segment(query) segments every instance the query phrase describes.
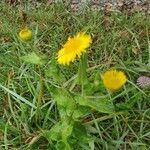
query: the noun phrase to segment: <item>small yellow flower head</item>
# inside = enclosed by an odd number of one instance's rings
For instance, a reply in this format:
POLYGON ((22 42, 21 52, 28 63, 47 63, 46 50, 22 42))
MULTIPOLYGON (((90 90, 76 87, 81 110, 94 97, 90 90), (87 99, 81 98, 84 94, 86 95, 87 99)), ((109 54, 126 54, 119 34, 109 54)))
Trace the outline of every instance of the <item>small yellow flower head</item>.
POLYGON ((106 88, 113 92, 114 91, 118 90, 119 89, 126 83, 127 79, 126 74, 125 76, 124 72, 115 70, 109 70, 111 71, 107 71, 102 75, 102 79, 104 84, 106 88))
POLYGON ((67 42, 64 44, 63 48, 58 51, 58 56, 57 60, 59 64, 68 65, 72 62, 74 62, 76 58, 76 57, 80 58, 82 54, 82 53, 86 52, 86 48, 88 48, 92 42, 91 36, 90 35, 86 35, 84 32, 80 32, 82 33, 79 33, 75 36, 71 38, 69 37, 67 42))
POLYGON ((32 31, 30 29, 26 28, 22 29, 19 33, 19 36, 22 41, 28 41, 32 39, 32 31))

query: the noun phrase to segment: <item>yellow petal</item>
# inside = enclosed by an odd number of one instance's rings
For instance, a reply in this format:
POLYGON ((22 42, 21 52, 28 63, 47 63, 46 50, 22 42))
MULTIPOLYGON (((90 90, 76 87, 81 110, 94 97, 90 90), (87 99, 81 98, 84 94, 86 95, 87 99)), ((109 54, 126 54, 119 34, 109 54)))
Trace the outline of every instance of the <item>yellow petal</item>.
POLYGON ((28 41, 32 39, 32 31, 30 29, 26 28, 25 28, 19 32, 19 36, 21 40, 26 41, 28 41))
POLYGON ((86 52, 86 48, 88 48, 92 42, 91 36, 90 35, 86 35, 84 32, 80 32, 82 33, 79 33, 75 36, 71 38, 70 36, 67 41, 64 45, 63 48, 58 51, 58 62, 59 64, 68 65, 71 63, 69 62, 74 62, 77 57, 80 58, 80 57, 82 54, 82 53, 86 52))
POLYGON ((126 83, 127 79, 124 73, 125 72, 114 70, 109 70, 111 71, 107 71, 102 75, 102 79, 105 87, 110 90, 113 91, 115 91, 119 89, 126 83))

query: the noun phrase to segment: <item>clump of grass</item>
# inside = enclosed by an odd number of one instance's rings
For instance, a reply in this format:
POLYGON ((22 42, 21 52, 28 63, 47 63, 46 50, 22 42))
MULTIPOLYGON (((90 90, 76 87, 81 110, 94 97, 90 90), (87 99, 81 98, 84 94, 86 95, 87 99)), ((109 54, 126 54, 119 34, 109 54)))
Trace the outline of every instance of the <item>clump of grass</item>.
POLYGON ((69 97, 70 105, 74 104, 72 101, 72 95, 85 94, 88 101, 82 99, 84 103, 88 103, 88 107, 78 106, 80 110, 76 115, 84 114, 74 125, 73 134, 71 135, 72 141, 69 137, 69 144, 75 149, 132 149, 143 148, 148 149, 149 145, 149 101, 150 95, 147 89, 141 89, 136 84, 136 80, 141 73, 150 74, 149 66, 150 62, 149 47, 149 36, 150 24, 149 19, 139 13, 129 16, 123 14, 115 13, 109 18, 111 25, 109 32, 105 27, 103 14, 99 11, 95 11, 85 10, 82 12, 73 13, 62 5, 55 5, 43 11, 43 7, 33 10, 24 10, 27 16, 26 22, 22 21, 20 12, 16 9, 10 9, 6 6, 1 4, 2 12, 1 20, 0 55, 0 71, 1 75, 0 82, 0 99, 1 109, 0 113, 1 117, 0 124, 0 149, 8 149, 12 148, 17 149, 62 149, 63 143, 60 141, 56 143, 52 140, 57 137, 49 137, 54 133, 60 130, 60 124, 69 129, 70 126, 66 126, 60 122, 62 112, 58 112, 59 107, 54 100, 55 96, 52 92, 56 87, 61 89, 58 96, 65 100, 69 97), (79 62, 77 61, 73 63, 68 67, 55 65, 57 51, 65 42, 69 36, 73 35, 79 31, 86 31, 92 35, 93 41, 91 48, 87 51, 88 61, 87 75, 89 80, 89 84, 84 85, 84 93, 80 86, 76 84, 78 66, 79 62), (128 83, 123 89, 112 94, 104 88, 100 78, 100 74, 111 67, 114 67, 120 70, 124 70, 128 78, 128 83), (18 33, 25 23, 32 29, 33 35, 32 41, 26 43, 19 40, 18 33), (94 111, 101 108, 93 100, 101 99, 99 100, 108 99, 115 107, 115 112, 110 113, 94 111), (43 60, 47 55, 47 61, 42 64, 44 66, 30 64, 26 63, 22 60, 22 56, 28 56, 34 51, 30 57, 39 57, 43 60), (95 110, 86 111, 91 105, 95 110), (76 138, 81 136, 81 142, 76 138), (48 131, 54 129, 50 132, 48 131))

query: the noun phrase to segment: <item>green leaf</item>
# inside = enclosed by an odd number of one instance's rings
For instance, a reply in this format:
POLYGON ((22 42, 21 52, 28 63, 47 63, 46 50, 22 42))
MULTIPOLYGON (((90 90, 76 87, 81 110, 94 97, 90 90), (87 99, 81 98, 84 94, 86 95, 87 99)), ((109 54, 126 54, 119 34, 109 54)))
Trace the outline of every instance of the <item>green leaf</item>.
POLYGON ((90 149, 93 150, 95 149, 94 140, 92 138, 89 142, 90 149))
POLYGON ((63 89, 55 89, 55 91, 53 90, 52 96, 57 103, 58 107, 59 107, 60 115, 61 117, 64 112, 65 114, 66 112, 67 116, 72 116, 73 113, 76 108, 76 103, 73 97, 67 90, 63 89))
POLYGON ((100 71, 97 71, 93 72, 93 73, 90 77, 90 82, 88 82, 84 85, 84 89, 85 95, 92 95, 97 94, 95 93, 102 94, 104 91, 105 93, 105 88, 104 87, 102 79, 101 81, 100 71))
POLYGON ((68 141, 68 139, 71 135, 73 130, 73 124, 71 123, 66 122, 68 121, 63 121, 62 126, 62 140, 65 144, 65 150, 71 150, 71 147, 68 141))
POLYGON ((73 128, 73 124, 72 123, 68 123, 65 119, 65 122, 64 120, 61 127, 62 131, 62 139, 67 139, 72 133, 73 128))
POLYGON ((78 105, 76 109, 74 111, 73 116, 72 116, 74 120, 77 120, 81 117, 85 115, 89 112, 90 112, 91 108, 90 107, 82 106, 78 105))
POLYGON ((84 91, 85 95, 93 95, 91 94, 95 93, 96 89, 95 91, 95 87, 94 84, 89 82, 90 83, 85 84, 84 87, 84 91))
POLYGON ((64 76, 61 72, 60 69, 57 64, 56 60, 51 60, 51 62, 48 67, 46 71, 46 75, 49 77, 50 77, 56 82, 60 82, 58 83, 62 82, 61 83, 65 81, 65 77, 64 76))
POLYGON ((57 141, 57 143, 55 145, 56 150, 65 150, 65 144, 61 141, 57 141))
POLYGON ((84 143, 88 143, 90 139, 90 138, 87 133, 85 126, 84 126, 79 122, 75 122, 74 127, 73 133, 72 133, 74 138, 75 138, 79 141, 84 143))
POLYGON ((48 131, 43 131, 45 137, 49 140, 57 141, 59 140, 66 139, 71 135, 73 128, 73 123, 69 122, 67 121, 69 120, 65 120, 63 121, 58 122, 48 131))
POLYGON ((94 109, 102 113, 107 113, 111 114, 109 113, 114 113, 114 107, 113 105, 109 100, 105 99, 91 99, 83 97, 76 97, 76 100, 80 105, 84 106, 88 106, 92 108, 90 109, 94 109))
POLYGON ((69 120, 63 120, 65 121, 61 121, 55 124, 50 130, 51 131, 43 131, 43 136, 47 138, 48 141, 55 141, 57 142, 56 147, 64 146, 64 150, 71 150, 71 147, 68 141, 68 139, 71 135, 73 130, 73 122, 67 121, 69 120))
POLYGON ((43 136, 49 141, 53 140, 51 141, 57 141, 61 139, 61 122, 56 123, 48 132, 48 130, 44 131, 43 132, 43 136))
POLYGON ((42 55, 40 56, 38 55, 34 52, 31 53, 25 56, 22 56, 21 59, 28 63, 39 65, 42 65, 46 63, 46 56, 42 55))

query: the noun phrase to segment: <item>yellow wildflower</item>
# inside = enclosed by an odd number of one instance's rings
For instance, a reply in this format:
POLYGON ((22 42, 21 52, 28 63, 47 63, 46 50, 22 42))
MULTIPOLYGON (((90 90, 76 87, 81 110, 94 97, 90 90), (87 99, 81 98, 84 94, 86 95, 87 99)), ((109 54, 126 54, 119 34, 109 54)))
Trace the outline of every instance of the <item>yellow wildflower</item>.
POLYGON ((86 48, 88 48, 92 42, 91 36, 84 33, 84 32, 80 32, 82 33, 79 33, 75 36, 71 38, 70 36, 67 41, 64 45, 63 48, 58 51, 58 58, 57 60, 59 64, 68 65, 71 63, 69 62, 74 62, 77 57, 80 58, 82 54, 82 53, 86 52, 86 48))
POLYGON ((126 74, 125 76, 124 72, 115 70, 109 70, 111 71, 106 71, 102 76, 103 84, 104 82, 105 87, 111 91, 115 91, 119 89, 126 83, 127 79, 126 74))
POLYGON ((32 39, 32 31, 26 27, 27 28, 22 29, 19 33, 19 36, 22 41, 28 41, 32 39))

